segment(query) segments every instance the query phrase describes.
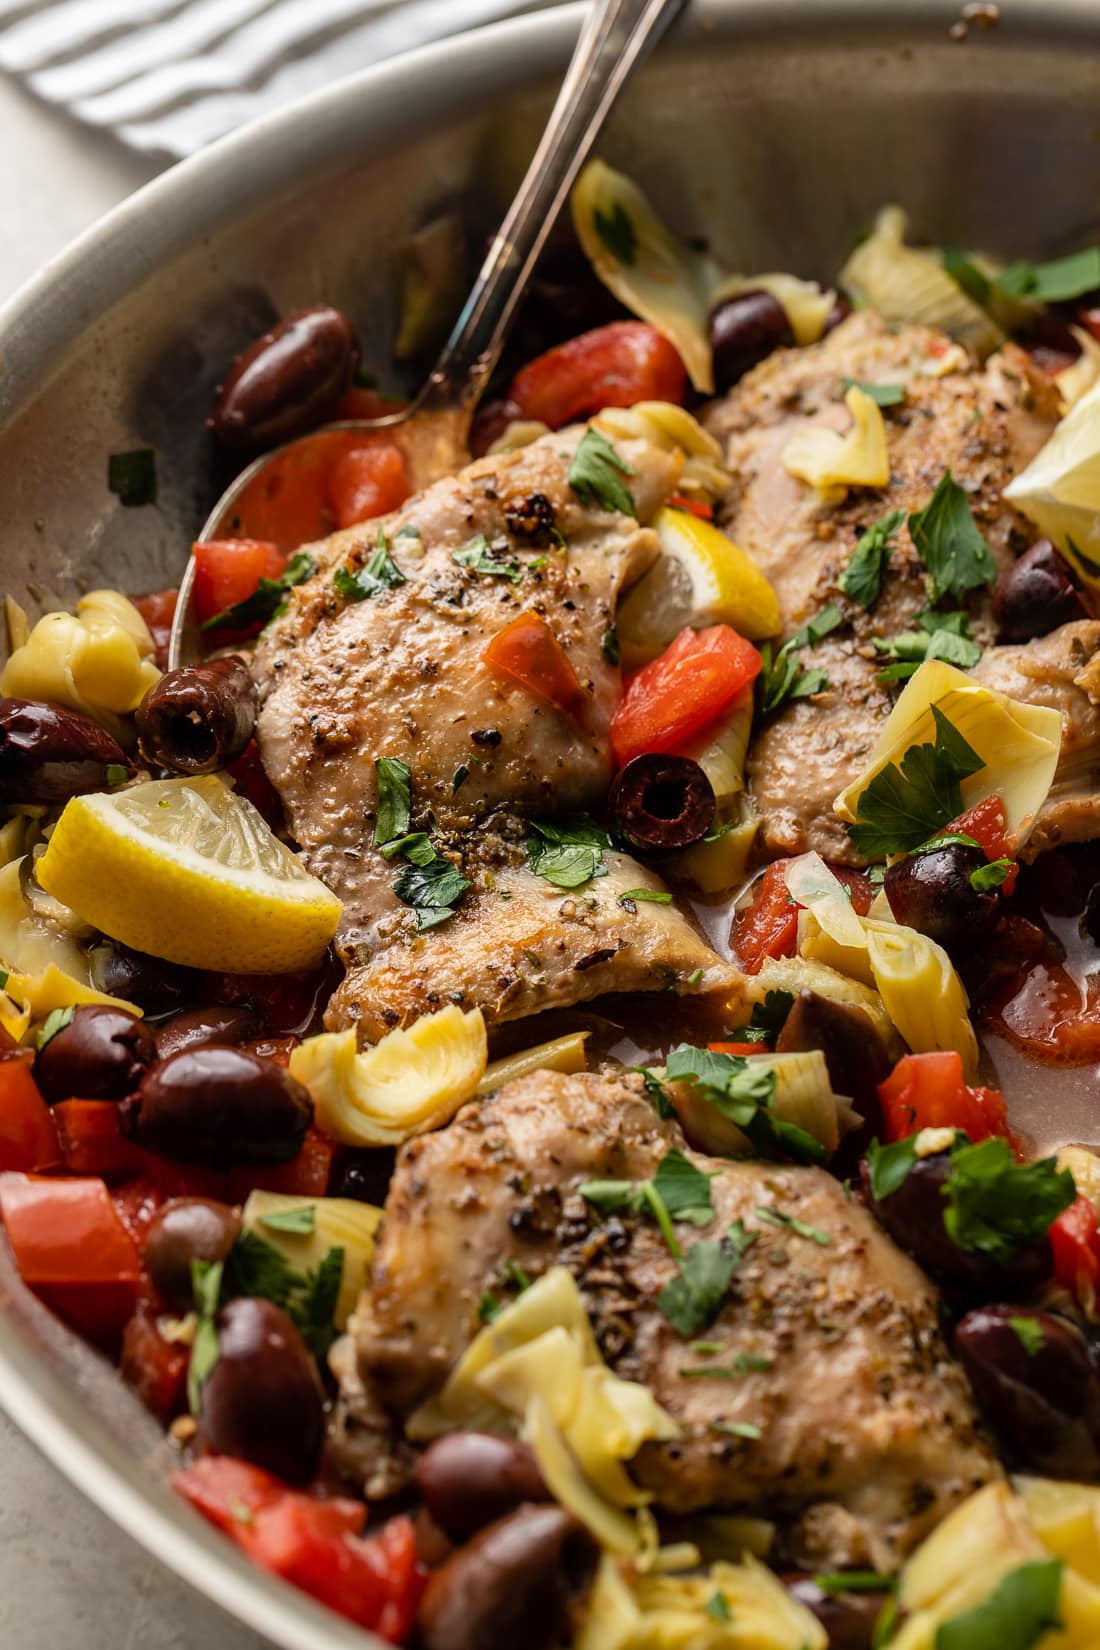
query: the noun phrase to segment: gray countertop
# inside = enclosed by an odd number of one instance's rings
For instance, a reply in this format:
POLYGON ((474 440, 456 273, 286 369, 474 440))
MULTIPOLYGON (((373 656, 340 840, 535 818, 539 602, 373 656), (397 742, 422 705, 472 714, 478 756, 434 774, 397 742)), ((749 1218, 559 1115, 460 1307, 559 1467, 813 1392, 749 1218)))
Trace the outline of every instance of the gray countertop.
MULTIPOLYGON (((238 1627, 150 1558, 71 1488, 0 1413, 0 1645, 6 1650, 199 1650, 262 1650, 266 1641, 238 1627)), ((156 165, 48 110, 0 75, 0 303, 85 227, 158 171, 156 165)))

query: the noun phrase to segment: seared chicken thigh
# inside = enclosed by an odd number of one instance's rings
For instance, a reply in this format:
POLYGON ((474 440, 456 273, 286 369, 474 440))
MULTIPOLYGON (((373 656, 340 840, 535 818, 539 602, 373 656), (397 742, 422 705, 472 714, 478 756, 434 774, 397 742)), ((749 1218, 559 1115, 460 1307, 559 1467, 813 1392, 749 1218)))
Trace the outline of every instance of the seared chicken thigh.
POLYGON ((678 912, 646 903, 629 912, 616 899, 627 888, 658 884, 627 856, 613 856, 610 874, 569 895, 526 869, 524 818, 599 807, 612 774, 607 730, 622 687, 603 645, 622 588, 642 576, 658 553, 657 535, 646 525, 673 489, 681 457, 643 440, 617 441, 637 517, 583 502, 567 479, 583 431, 574 429, 547 436, 521 452, 481 460, 430 488, 384 522, 345 532, 312 549, 317 568, 257 647, 254 666, 263 697, 257 735, 265 768, 280 794, 304 861, 346 902, 338 942, 351 970, 328 1015, 332 1027, 355 1023, 371 1039, 449 1000, 483 1008, 489 1019, 513 1018, 611 990, 712 989, 733 977, 678 912), (472 885, 448 922, 424 935, 416 933, 412 913, 392 892, 397 870, 372 842, 377 809, 375 760, 396 757, 410 769, 414 825, 460 865, 472 885), (521 613, 535 613, 549 628, 577 678, 583 710, 571 717, 484 662, 484 647, 521 613), (380 531, 402 579, 360 601, 345 600, 333 581, 339 566, 363 567, 380 531), (454 555, 471 545, 477 566, 462 565, 454 555))
POLYGON ((866 1212, 823 1170, 688 1156, 711 1180, 715 1219, 704 1233, 680 1227, 681 1243, 717 1239, 739 1220, 752 1238, 702 1346, 680 1337, 656 1302, 677 1268, 655 1225, 639 1215, 601 1219, 576 1191, 587 1178, 645 1180, 681 1136, 675 1124, 658 1119, 637 1078, 539 1072, 462 1111, 448 1128, 403 1147, 391 1185, 370 1287, 358 1312, 359 1372, 376 1398, 402 1418, 439 1386, 479 1328, 478 1302, 510 1260, 534 1276, 561 1262, 578 1278, 605 1358, 621 1376, 647 1384, 682 1430, 676 1442, 645 1445, 632 1470, 668 1512, 717 1507, 762 1513, 782 1523, 786 1553, 799 1564, 891 1567, 968 1492, 999 1474, 962 1376, 941 1339, 935 1290, 866 1212), (788 1223, 792 1216, 817 1236, 803 1235, 788 1223))

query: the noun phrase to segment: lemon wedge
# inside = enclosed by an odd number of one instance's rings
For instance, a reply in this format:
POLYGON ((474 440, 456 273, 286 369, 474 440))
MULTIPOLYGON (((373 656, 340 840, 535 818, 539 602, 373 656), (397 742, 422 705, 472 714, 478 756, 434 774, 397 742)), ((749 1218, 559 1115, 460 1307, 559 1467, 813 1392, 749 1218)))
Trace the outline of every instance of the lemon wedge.
POLYGON ((342 903, 275 837, 255 808, 212 775, 196 779, 153 781, 116 793, 78 796, 66 805, 37 869, 41 886, 107 935, 136 949, 181 965, 235 972, 283 973, 319 963, 338 923, 342 903))
POLYGON ((662 508, 653 523, 661 542, 661 554, 648 572, 634 585, 619 605, 616 621, 623 665, 630 670, 658 656, 687 624, 698 628, 724 622, 751 640, 776 634, 781 626, 777 599, 770 584, 756 563, 713 524, 679 508, 662 508))
POLYGON ((441 1010, 418 1018, 408 1029, 393 1029, 375 1045, 359 1052, 355 1030, 319 1034, 305 1040, 291 1055, 290 1071, 308 1088, 316 1108, 317 1121, 327 1135, 352 1146, 396 1146, 415 1135, 443 1126, 466 1101, 474 1098, 487 1067, 486 1027, 480 1009, 465 1013, 453 1004, 441 1010))
POLYGON ((1096 384, 1077 400, 1031 463, 1006 486, 1003 494, 1071 559, 1080 576, 1094 588, 1100 588, 1100 383, 1096 384))

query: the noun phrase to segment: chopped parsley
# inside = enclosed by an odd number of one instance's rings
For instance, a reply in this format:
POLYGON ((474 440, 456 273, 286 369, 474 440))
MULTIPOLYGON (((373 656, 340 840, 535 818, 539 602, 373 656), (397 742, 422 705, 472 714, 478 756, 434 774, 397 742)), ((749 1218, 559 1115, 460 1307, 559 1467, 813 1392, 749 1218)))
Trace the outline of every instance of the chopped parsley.
POLYGON ((647 1096, 652 1103, 659 1117, 665 1119, 675 1116, 675 1110, 670 1101, 663 1084, 653 1071, 644 1066, 636 1066, 630 1069, 642 1077, 647 1096))
POLYGON ((732 1616, 726 1598, 720 1591, 715 1591, 704 1605, 705 1612, 713 1618, 723 1622, 731 1622, 732 1616))
POLYGON ((878 681, 883 682, 907 679, 927 660, 940 659, 964 669, 971 669, 982 657, 982 650, 970 637, 968 616, 961 610, 943 613, 926 610, 916 616, 918 629, 902 632, 887 640, 877 637, 871 638, 875 649, 892 661, 878 673, 878 681))
POLYGON ((406 582, 405 576, 391 556, 386 541, 384 529, 380 526, 378 530, 377 545, 362 567, 356 571, 340 565, 333 574, 333 585, 337 593, 349 601, 357 602, 373 597, 386 590, 396 589, 406 582))
POLYGON ((459 565, 478 575, 495 576, 505 578, 515 584, 520 582, 524 575, 524 568, 518 559, 507 557, 507 548, 496 544, 492 545, 484 534, 480 534, 458 549, 452 551, 452 559, 459 565))
POLYGON ((965 1251, 982 1253, 997 1261, 1009 1261, 1028 1245, 1041 1239, 1051 1224, 1077 1197, 1073 1176, 1052 1157, 1025 1164, 1018 1163, 1005 1139, 992 1137, 977 1144, 957 1143, 951 1154, 951 1171, 943 1189, 946 1202, 943 1218, 946 1231, 954 1243, 965 1251))
POLYGON ((832 1596, 848 1593, 855 1594, 889 1592, 896 1586, 894 1577, 880 1572, 869 1570, 850 1570, 817 1574, 813 1576, 814 1583, 822 1591, 832 1596))
POLYGON ((342 1247, 331 1247, 317 1267, 304 1274, 290 1265, 282 1254, 258 1234, 246 1227, 240 1234, 225 1266, 225 1282, 228 1292, 235 1295, 260 1296, 283 1308, 292 1319, 314 1357, 323 1360, 336 1336, 333 1318, 342 1280, 345 1252, 342 1247))
POLYGON ((1008 1323, 1029 1356, 1036 1356, 1045 1346, 1045 1334, 1043 1326, 1037 1317, 1014 1316, 1009 1318, 1008 1323))
POLYGON ((996 570, 988 548, 974 521, 966 494, 948 470, 941 479, 927 505, 921 511, 911 513, 908 522, 910 536, 930 575, 929 598, 934 603, 948 595, 958 599, 967 592, 992 583, 996 576, 996 570))
POLYGON ((373 837, 374 844, 379 846, 408 835, 411 817, 411 773, 409 767, 399 758, 381 757, 375 760, 377 807, 373 837))
POLYGON ((882 1146, 877 1139, 871 1141, 866 1153, 866 1159, 872 1195, 878 1203, 893 1195, 904 1185, 916 1162, 916 1150, 918 1134, 914 1133, 905 1139, 882 1146))
POLYGON ((313 558, 305 552, 297 552, 291 556, 282 572, 274 579, 261 577, 255 591, 241 601, 203 621, 200 629, 208 631, 224 628, 245 629, 257 624, 266 624, 286 610, 289 590, 305 581, 316 570, 313 558))
POLYGON ((762 668, 758 679, 757 700, 760 715, 766 717, 772 715, 788 702, 808 697, 825 690, 829 685, 828 675, 820 668, 807 669, 802 666, 796 656, 802 649, 815 644, 845 622, 843 614, 834 605, 829 604, 797 631, 773 654, 772 644, 766 642, 761 649, 762 668))
MULTIPOLYGON (((739 1380, 747 1374, 767 1372, 774 1368, 774 1359, 762 1354, 741 1352, 737 1354, 730 1364, 682 1367, 678 1372, 681 1377, 690 1379, 709 1378, 728 1380, 739 1380)), ((698 1351, 698 1346, 693 1346, 692 1351, 698 1351)))
POLYGON ((822 1246, 829 1246, 831 1242, 830 1236, 820 1229, 803 1222, 781 1209, 769 1206, 757 1206, 756 1215, 767 1224, 789 1230, 796 1235, 822 1246))
POLYGON ((108 787, 113 788, 125 783, 129 777, 129 769, 125 764, 111 763, 106 765, 105 772, 105 782, 108 787))
POLYGON ((316 1205, 310 1204, 287 1210, 274 1212, 258 1218, 258 1224, 268 1228, 294 1234, 309 1234, 315 1230, 316 1205))
POLYGON ((1056 1632, 1063 1626, 1057 1614, 1062 1584, 1063 1561, 1057 1558, 1025 1562, 1007 1573, 985 1601, 940 1624, 935 1633, 934 1650, 1035 1650, 1048 1632, 1056 1632))
POLYGON ((413 524, 408 523, 398 529, 394 536, 396 538, 408 538, 416 540, 422 539, 422 534, 419 528, 413 524))
POLYGON ((986 764, 934 704, 931 709, 936 731, 934 743, 915 744, 906 751, 900 764, 889 763, 874 776, 857 800, 858 821, 846 827, 853 842, 869 859, 881 859, 898 852, 912 852, 962 813, 961 781, 979 771, 986 764))
POLYGON ((879 408, 887 408, 897 405, 904 401, 907 388, 901 384, 872 384, 844 375, 842 379, 842 386, 847 391, 855 387, 871 398, 879 408))
POLYGON ((730 1037, 734 1041, 767 1044, 774 1044, 786 1021, 794 1004, 794 993, 784 989, 772 989, 767 991, 763 1002, 754 1004, 748 1025, 736 1029, 730 1037))
POLYGON ((492 1323, 498 1318, 503 1308, 490 1291, 484 1291, 479 1299, 478 1308, 479 1319, 484 1323, 492 1323))
POLYGON ((468 779, 470 775, 470 768, 465 764, 461 764, 455 769, 452 779, 452 795, 456 794, 461 787, 468 779))
POLYGON ((942 263, 945 270, 974 301, 983 306, 989 302, 992 295, 992 284, 990 278, 958 249, 945 249, 942 254, 942 263))
POLYGON ((63 1008, 56 1008, 50 1011, 38 1033, 37 1046, 39 1051, 43 1050, 54 1037, 72 1022, 75 1011, 75 1007, 71 1005, 63 1008))
POLYGON ((619 666, 621 659, 621 649, 616 625, 612 623, 603 633, 601 640, 601 652, 606 663, 613 667, 619 666))
POLYGON ((191 1347, 187 1378, 187 1397, 192 1414, 198 1414, 202 1388, 218 1361, 220 1350, 215 1320, 221 1296, 224 1266, 223 1262, 208 1262, 194 1258, 191 1262, 192 1291, 197 1321, 191 1347))
POLYGON ((589 428, 580 441, 568 472, 568 483, 583 504, 632 516, 636 515, 635 500, 621 477, 636 474, 636 470, 620 456, 612 445, 595 429, 589 428))
POLYGON ((637 232, 632 218, 620 201, 615 201, 607 213, 596 207, 593 215, 596 232, 607 251, 620 263, 629 267, 635 263, 638 241, 637 232))
POLYGON ((776 1071, 766 1065, 750 1065, 745 1057, 716 1052, 684 1043, 670 1051, 664 1073, 669 1081, 688 1080, 696 1084, 705 1100, 743 1131, 756 1151, 817 1163, 824 1161, 825 1149, 815 1137, 798 1126, 775 1117, 771 1109, 776 1089, 776 1071))
POLYGON ((635 888, 623 892, 618 898, 618 903, 629 911, 635 910, 638 903, 653 903, 665 905, 672 903, 673 896, 670 891, 645 888, 635 888))
POLYGON ((146 448, 108 455, 107 488, 117 496, 122 507, 139 507, 155 503, 157 496, 156 456, 153 449, 146 448))
POLYGON ((440 925, 453 915, 453 909, 471 884, 448 857, 439 852, 424 832, 415 832, 385 844, 383 851, 385 858, 402 857, 406 862, 394 883, 394 892, 400 900, 414 908, 417 931, 422 932, 440 925))
POLYGON ((1100 286, 1100 247, 1091 247, 1058 259, 1036 264, 1022 259, 1006 267, 996 278, 996 286, 1005 296, 1026 298, 1048 303, 1062 302, 1081 296, 1100 286))
POLYGON ((718 1171, 708 1175, 699 1170, 676 1148, 671 1148, 660 1161, 652 1179, 637 1182, 626 1180, 592 1180, 584 1182, 577 1188, 580 1195, 604 1214, 624 1212, 647 1213, 656 1221, 671 1253, 678 1259, 683 1252, 672 1230, 672 1221, 683 1221, 699 1227, 708 1225, 714 1217, 710 1181, 718 1171))
POLYGON ((701 1240, 692 1245, 680 1260, 677 1274, 662 1288, 657 1301, 658 1307, 677 1333, 686 1338, 696 1336, 714 1322, 725 1300, 730 1281, 743 1253, 728 1234, 717 1241, 701 1240))
POLYGON ((999 888, 1014 869, 1014 860, 1004 857, 975 868, 969 875, 970 886, 979 892, 989 892, 999 888))
POLYGON ((754 1441, 761 1439, 764 1431, 755 1423, 736 1421, 731 1422, 713 1421, 709 1424, 713 1431, 754 1441))
POLYGON ((527 860, 533 872, 556 886, 566 889, 578 888, 593 879, 608 874, 602 852, 611 846, 607 832, 586 816, 562 816, 555 820, 530 820, 532 833, 526 841, 527 860))
POLYGON ((866 610, 870 610, 880 593, 883 579, 893 552, 893 539, 905 520, 905 511, 893 510, 878 519, 865 531, 857 542, 838 582, 843 593, 866 610))

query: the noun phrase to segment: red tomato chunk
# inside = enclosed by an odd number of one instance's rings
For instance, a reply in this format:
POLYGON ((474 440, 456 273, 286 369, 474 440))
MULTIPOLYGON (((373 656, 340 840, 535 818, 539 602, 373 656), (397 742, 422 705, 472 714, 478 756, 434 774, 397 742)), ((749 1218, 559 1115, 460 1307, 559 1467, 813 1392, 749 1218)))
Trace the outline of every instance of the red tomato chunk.
POLYGON ((660 657, 640 669, 631 679, 609 727, 615 761, 622 767, 636 755, 678 752, 711 723, 717 721, 761 670, 761 657, 755 648, 727 625, 718 624, 697 632, 686 627, 660 657))
POLYGON ((594 414, 606 407, 628 407, 642 401, 657 400, 681 404, 686 390, 686 372, 675 348, 653 327, 638 321, 618 321, 578 336, 541 355, 517 373, 506 396, 518 418, 546 423, 552 430, 594 414))
POLYGON ((896 1142, 924 1128, 953 1128, 965 1132, 972 1143, 998 1135, 1016 1147, 1009 1125, 1005 1100, 1001 1091, 965 1084, 961 1057, 956 1051, 935 1051, 907 1055, 900 1059, 888 1079, 877 1087, 883 1109, 885 1139, 896 1142))

